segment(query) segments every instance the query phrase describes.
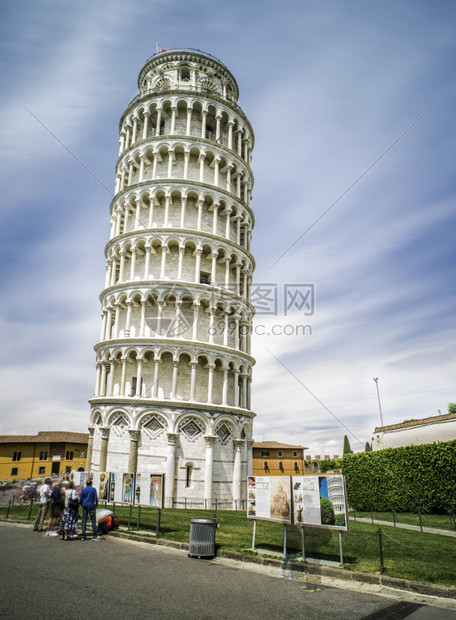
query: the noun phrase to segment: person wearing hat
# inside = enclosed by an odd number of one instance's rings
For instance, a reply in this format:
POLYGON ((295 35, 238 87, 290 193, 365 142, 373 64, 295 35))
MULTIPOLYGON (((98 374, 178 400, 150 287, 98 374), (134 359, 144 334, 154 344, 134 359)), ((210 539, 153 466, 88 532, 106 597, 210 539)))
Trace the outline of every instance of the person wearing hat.
POLYGON ((82 490, 79 498, 82 508, 82 531, 81 540, 86 540, 86 531, 87 517, 90 517, 92 528, 92 540, 96 541, 101 540, 97 533, 96 514, 96 507, 98 504, 98 497, 96 489, 92 485, 92 480, 88 479, 86 483, 86 487, 82 490))

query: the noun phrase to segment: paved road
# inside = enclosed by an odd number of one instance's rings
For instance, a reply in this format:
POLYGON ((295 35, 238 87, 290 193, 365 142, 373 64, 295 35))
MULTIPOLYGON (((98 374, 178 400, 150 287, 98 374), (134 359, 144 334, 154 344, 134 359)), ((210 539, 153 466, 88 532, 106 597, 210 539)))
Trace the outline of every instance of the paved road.
POLYGON ((30 526, 0 522, 0 572, 2 616, 11 620, 40 618, 74 620, 84 617, 99 620, 168 618, 177 619, 228 619, 254 617, 263 619, 314 620, 331 615, 337 620, 386 619, 398 620, 413 610, 412 620, 456 620, 456 611, 414 605, 389 597, 309 582, 302 576, 295 580, 280 579, 278 570, 252 567, 248 571, 239 563, 222 559, 202 560, 187 557, 186 552, 140 543, 134 543, 108 536, 100 542, 74 540, 63 543, 58 537, 48 537, 33 531, 30 526), (400 611, 399 604, 410 606, 400 611), (396 615, 387 615, 392 607, 396 615))

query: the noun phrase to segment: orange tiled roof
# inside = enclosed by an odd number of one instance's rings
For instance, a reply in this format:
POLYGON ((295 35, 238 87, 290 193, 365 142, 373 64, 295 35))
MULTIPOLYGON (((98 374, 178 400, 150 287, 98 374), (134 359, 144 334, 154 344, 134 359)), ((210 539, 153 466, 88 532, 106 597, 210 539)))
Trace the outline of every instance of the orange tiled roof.
POLYGON ((253 448, 259 448, 263 449, 267 448, 276 449, 308 449, 307 447, 299 445, 291 445, 274 441, 265 441, 261 442, 254 442, 253 448))
POLYGON ((85 433, 64 431, 41 431, 36 435, 0 435, 0 443, 51 443, 55 442, 62 443, 88 443, 89 434, 85 433))

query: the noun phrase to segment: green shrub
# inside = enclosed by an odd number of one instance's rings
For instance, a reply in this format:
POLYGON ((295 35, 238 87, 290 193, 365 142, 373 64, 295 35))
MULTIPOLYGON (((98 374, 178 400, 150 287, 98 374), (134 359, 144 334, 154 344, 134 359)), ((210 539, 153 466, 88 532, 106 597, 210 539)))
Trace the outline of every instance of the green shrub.
POLYGON ((387 511, 394 509, 405 512, 433 512, 456 511, 456 495, 454 491, 456 487, 456 440, 450 442, 420 445, 343 455, 343 472, 346 478, 348 502, 350 506, 368 510, 372 508, 387 511))

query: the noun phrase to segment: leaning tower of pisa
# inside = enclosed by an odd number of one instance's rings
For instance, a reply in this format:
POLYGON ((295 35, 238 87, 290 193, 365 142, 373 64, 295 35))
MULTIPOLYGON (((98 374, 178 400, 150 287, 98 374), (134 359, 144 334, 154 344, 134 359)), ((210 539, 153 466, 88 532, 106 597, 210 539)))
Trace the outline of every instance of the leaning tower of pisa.
POLYGON ((254 220, 250 206, 253 178, 250 166, 254 137, 249 121, 238 104, 238 86, 232 74, 219 60, 204 52, 178 48, 155 54, 143 65, 138 78, 139 94, 129 103, 120 120, 120 149, 116 167, 115 194, 111 204, 111 235, 105 249, 107 269, 105 287, 101 294, 102 320, 100 340, 96 346, 96 391, 90 402, 88 465, 93 471, 164 474, 165 506, 178 506, 189 500, 203 500, 208 508, 216 504, 237 506, 245 496, 246 479, 251 470, 252 422, 250 395, 253 359, 249 350, 253 309, 249 299, 254 262, 251 252, 251 236, 254 220))

